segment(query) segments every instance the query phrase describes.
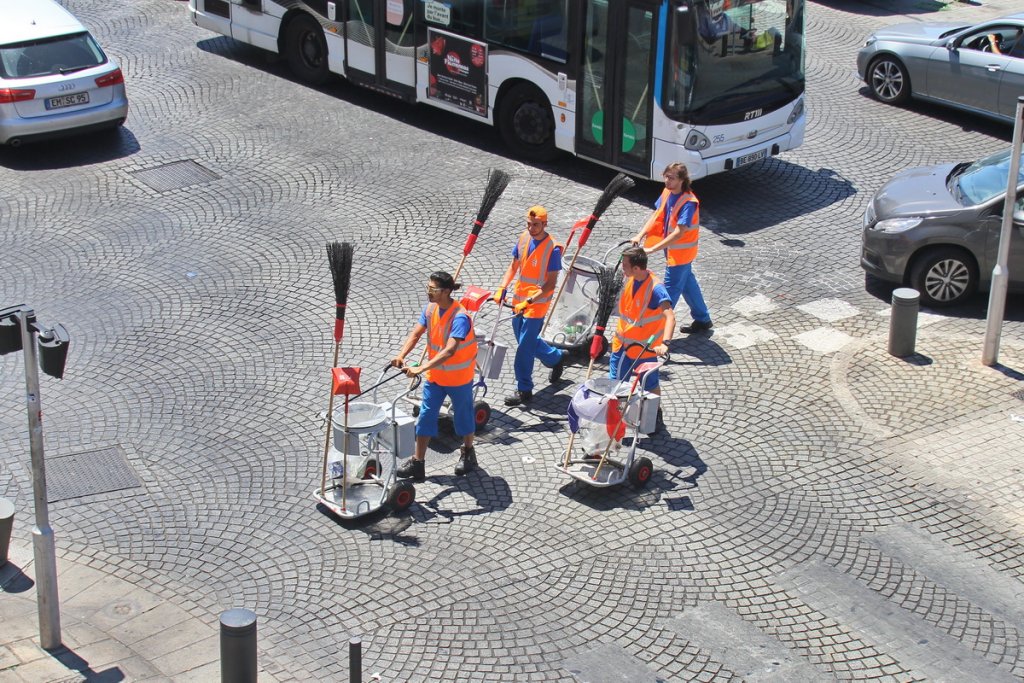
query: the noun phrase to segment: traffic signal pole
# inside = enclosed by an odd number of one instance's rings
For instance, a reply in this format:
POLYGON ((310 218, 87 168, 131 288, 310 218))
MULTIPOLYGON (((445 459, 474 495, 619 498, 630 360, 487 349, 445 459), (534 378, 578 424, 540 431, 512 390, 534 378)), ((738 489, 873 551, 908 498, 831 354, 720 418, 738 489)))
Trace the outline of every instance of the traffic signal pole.
POLYGON ((54 649, 62 645, 54 533, 48 518, 48 502, 44 455, 39 375, 35 326, 30 324, 35 319, 31 309, 22 309, 14 314, 21 328, 22 349, 24 357, 35 516, 35 526, 32 531, 33 537, 36 588, 41 648, 54 649))

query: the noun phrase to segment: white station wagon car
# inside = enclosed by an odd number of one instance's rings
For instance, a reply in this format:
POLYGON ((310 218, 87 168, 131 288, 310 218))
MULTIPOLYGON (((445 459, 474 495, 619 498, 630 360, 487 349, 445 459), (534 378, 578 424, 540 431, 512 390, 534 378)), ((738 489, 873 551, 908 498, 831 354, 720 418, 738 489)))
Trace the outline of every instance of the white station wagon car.
POLYGON ((52 0, 0 0, 0 143, 15 146, 30 140, 80 133, 122 125, 127 117, 128 105, 122 72, 116 62, 108 58, 88 30, 69 12, 52 0))

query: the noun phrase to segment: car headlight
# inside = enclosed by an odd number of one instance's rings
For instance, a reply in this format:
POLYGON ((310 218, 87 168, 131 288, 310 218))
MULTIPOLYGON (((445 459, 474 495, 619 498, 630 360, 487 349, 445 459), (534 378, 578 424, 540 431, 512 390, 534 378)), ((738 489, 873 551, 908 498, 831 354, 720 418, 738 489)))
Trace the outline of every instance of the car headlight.
POLYGON ((865 41, 862 47, 868 47, 874 44, 877 40, 877 38, 873 36, 869 36, 865 41))
POLYGON ((920 217, 909 217, 907 218, 902 218, 886 219, 878 222, 871 228, 872 230, 891 234, 904 232, 917 226, 924 220, 920 217))

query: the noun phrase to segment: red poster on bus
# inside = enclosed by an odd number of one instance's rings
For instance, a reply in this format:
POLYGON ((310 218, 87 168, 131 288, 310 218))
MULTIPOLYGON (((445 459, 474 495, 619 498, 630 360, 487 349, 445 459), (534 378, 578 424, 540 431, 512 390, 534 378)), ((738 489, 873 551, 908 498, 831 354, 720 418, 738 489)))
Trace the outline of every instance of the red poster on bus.
POLYGON ((483 117, 487 117, 487 45, 445 32, 428 29, 428 42, 430 46, 428 98, 437 100, 483 117))

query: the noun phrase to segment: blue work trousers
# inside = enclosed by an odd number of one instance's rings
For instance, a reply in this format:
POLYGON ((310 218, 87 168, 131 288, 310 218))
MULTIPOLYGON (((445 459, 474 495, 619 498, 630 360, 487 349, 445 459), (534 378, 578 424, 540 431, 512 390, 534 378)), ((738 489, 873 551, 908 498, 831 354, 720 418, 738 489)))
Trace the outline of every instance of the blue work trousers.
POLYGON ((513 316, 512 323, 513 329, 518 345, 515 355, 514 364, 514 371, 518 390, 532 392, 534 384, 532 377, 535 358, 539 360, 547 367, 552 367, 558 363, 564 352, 551 345, 539 337, 544 318, 527 318, 521 315, 513 316))
POLYGON ((415 428, 415 436, 432 437, 438 435, 438 422, 440 409, 446 396, 450 398, 455 432, 460 437, 475 433, 476 427, 474 416, 473 387, 472 382, 457 386, 443 386, 425 379, 422 385, 422 396, 420 409, 415 428))
POLYGON ((692 263, 683 265, 667 266, 665 273, 664 285, 669 295, 671 304, 674 309, 681 295, 689 309, 693 320, 704 323, 711 321, 711 317, 696 278, 692 270, 692 263))

